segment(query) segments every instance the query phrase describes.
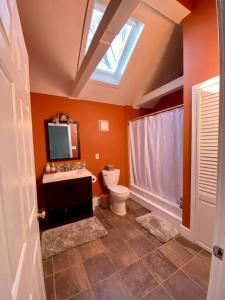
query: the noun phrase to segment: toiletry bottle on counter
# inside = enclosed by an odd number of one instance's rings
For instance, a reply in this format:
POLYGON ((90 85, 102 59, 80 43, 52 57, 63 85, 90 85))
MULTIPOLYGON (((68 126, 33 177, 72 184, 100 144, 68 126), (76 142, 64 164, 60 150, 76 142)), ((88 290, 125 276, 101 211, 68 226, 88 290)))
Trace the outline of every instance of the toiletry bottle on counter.
POLYGON ((48 164, 47 162, 46 167, 45 169, 46 173, 50 173, 51 170, 49 162, 48 164))
POLYGON ((50 168, 51 172, 51 173, 55 173, 56 171, 56 167, 54 163, 53 162, 50 168))

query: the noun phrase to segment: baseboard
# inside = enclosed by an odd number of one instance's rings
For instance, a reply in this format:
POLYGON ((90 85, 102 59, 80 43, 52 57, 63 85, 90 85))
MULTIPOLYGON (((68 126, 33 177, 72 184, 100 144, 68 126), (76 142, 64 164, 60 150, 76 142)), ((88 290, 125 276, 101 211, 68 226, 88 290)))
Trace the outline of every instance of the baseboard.
POLYGON ((191 229, 190 229, 186 227, 181 224, 180 227, 180 232, 181 236, 182 236, 188 240, 192 242, 194 242, 193 234, 192 233, 191 229))
POLYGON ((92 199, 93 210, 95 210, 95 207, 98 206, 99 206, 100 202, 100 196, 94 196, 92 199))
POLYGON ((180 232, 181 236, 182 236, 193 243, 200 246, 200 247, 204 249, 210 253, 212 253, 212 249, 208 247, 204 244, 199 241, 200 242, 196 242, 194 238, 194 234, 193 234, 192 230, 182 225, 180 225, 180 232))
POLYGON ((143 196, 140 195, 131 190, 130 191, 130 198, 143 206, 151 211, 155 212, 157 213, 170 222, 175 225, 178 231, 182 221, 180 215, 176 215, 175 213, 168 210, 158 205, 152 201, 148 198, 148 199, 143 196))
POLYGON ((200 242, 198 242, 198 245, 205 250, 210 253, 214 252, 213 251, 213 249, 200 242))

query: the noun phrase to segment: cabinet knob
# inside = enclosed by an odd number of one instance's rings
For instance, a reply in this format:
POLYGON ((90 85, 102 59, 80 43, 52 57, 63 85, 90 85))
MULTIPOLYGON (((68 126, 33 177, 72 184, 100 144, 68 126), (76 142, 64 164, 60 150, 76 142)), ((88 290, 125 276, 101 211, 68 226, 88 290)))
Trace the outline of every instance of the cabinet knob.
POLYGON ((43 209, 43 211, 37 213, 37 216, 38 220, 43 219, 47 218, 46 217, 46 213, 43 209))

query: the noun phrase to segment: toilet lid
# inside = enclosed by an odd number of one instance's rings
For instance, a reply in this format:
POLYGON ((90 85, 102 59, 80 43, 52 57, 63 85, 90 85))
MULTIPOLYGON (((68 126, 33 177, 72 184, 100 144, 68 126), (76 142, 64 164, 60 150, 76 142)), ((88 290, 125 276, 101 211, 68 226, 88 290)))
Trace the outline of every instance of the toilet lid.
POLYGON ((124 193, 129 191, 129 189, 127 187, 119 185, 114 185, 116 186, 110 187, 110 189, 111 191, 119 193, 124 193))

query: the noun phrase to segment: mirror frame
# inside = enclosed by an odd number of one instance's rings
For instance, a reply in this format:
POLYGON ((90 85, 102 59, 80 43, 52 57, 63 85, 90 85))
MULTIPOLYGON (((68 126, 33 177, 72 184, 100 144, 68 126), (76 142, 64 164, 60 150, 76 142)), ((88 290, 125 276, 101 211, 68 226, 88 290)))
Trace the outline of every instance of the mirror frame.
MULTIPOLYGON (((51 159, 50 156, 49 136, 48 125, 49 123, 53 123, 54 122, 50 119, 44 121, 45 125, 45 137, 46 143, 47 161, 50 162, 59 161, 76 160, 80 160, 81 158, 80 141, 80 129, 79 122, 75 121, 74 120, 72 124, 76 124, 77 126, 77 139, 78 153, 78 157, 74 158, 69 158, 51 159)), ((67 122, 61 122, 58 124, 67 124, 67 122)))

